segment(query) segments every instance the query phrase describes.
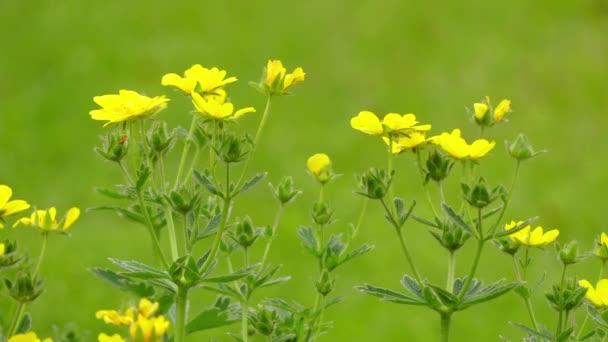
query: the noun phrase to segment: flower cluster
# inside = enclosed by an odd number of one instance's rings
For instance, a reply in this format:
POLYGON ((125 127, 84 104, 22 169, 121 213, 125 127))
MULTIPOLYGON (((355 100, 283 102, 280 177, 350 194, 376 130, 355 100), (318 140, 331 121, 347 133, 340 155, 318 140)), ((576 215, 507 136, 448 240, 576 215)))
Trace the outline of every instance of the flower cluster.
MULTIPOLYGON (((101 310, 96 312, 96 318, 103 320, 105 323, 120 326, 128 326, 129 332, 132 341, 142 340, 146 342, 155 341, 162 341, 170 323, 163 315, 155 315, 159 309, 159 302, 152 302, 145 298, 141 298, 138 307, 130 307, 123 313, 113 310, 101 310)), ((101 333, 98 337, 99 342, 114 341, 125 341, 118 334, 111 337, 101 333)))

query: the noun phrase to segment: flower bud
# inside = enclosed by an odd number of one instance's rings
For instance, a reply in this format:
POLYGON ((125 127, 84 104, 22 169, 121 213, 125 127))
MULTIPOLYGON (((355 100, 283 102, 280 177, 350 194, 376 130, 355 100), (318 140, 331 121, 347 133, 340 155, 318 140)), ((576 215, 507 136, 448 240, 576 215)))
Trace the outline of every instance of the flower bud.
POLYGON ((252 221, 250 217, 246 216, 243 221, 237 224, 235 233, 236 235, 236 242, 244 249, 248 248, 256 241, 259 236, 257 233, 252 221))
POLYGON ((312 216, 314 222, 320 225, 325 225, 330 224, 333 220, 333 211, 330 206, 327 202, 317 202, 313 205, 312 216))
POLYGON ((444 248, 451 252, 453 252, 461 248, 466 242, 469 239, 470 235, 450 221, 442 223, 442 232, 430 231, 433 236, 444 248))
POLYGON ((495 239, 493 240, 498 248, 498 249, 507 254, 511 255, 515 255, 521 246, 522 245, 511 239, 507 238, 501 238, 499 239, 495 239))
POLYGON ((190 189, 183 186, 180 186, 178 189, 170 191, 169 196, 169 202, 173 209, 178 212, 184 215, 194 210, 198 205, 200 201, 200 193, 198 192, 192 193, 190 189))
POLYGON ((600 240, 596 241, 596 245, 595 254, 597 256, 601 259, 604 260, 608 260, 608 235, 602 232, 600 236, 600 240))
POLYGON ((513 143, 507 141, 505 142, 509 153, 512 157, 520 161, 532 158, 545 151, 536 151, 533 147, 529 142, 527 138, 524 134, 519 134, 516 139, 513 143))
POLYGON ((511 101, 507 99, 503 99, 494 109, 494 122, 498 122, 502 121, 507 113, 511 112, 511 101))
POLYGON ((488 127, 493 124, 493 120, 492 116, 488 114, 490 107, 490 99, 486 96, 482 102, 473 104, 474 114, 473 116, 477 124, 483 127, 488 127))
POLYGON ((362 175, 358 179, 358 187, 360 191, 356 192, 363 196, 367 197, 371 199, 381 199, 385 197, 390 187, 392 180, 392 174, 388 175, 384 169, 371 168, 371 169, 362 175))
POLYGON ((307 168, 312 175, 322 184, 325 184, 333 179, 334 175, 331 165, 331 161, 327 154, 322 153, 318 153, 308 158, 307 163, 307 168))
POLYGON ((264 336, 271 336, 275 331, 276 323, 279 319, 276 311, 267 310, 263 307, 259 307, 257 311, 255 316, 252 317, 252 321, 253 325, 258 332, 264 336))
POLYGON ((43 281, 38 279, 27 270, 22 270, 17 273, 16 278, 14 283, 7 279, 5 279, 5 285, 8 290, 10 298, 11 297, 19 303, 27 303, 31 302, 40 296, 44 290, 43 281))
POLYGON ((278 185, 274 188, 271 183, 270 185, 274 196, 281 205, 284 205, 292 202, 301 192, 301 191, 294 189, 293 178, 289 176, 290 177, 284 177, 278 185))
POLYGON ((574 240, 562 246, 557 243, 556 247, 559 252, 559 257, 563 264, 566 265, 574 264, 580 261, 582 259, 578 255, 578 242, 574 240))
POLYGON ((165 122, 155 121, 152 126, 148 132, 147 137, 148 143, 150 147, 153 152, 158 155, 162 155, 166 153, 170 148, 173 141, 174 135, 173 133, 169 134, 167 132, 167 123, 165 122))
POLYGON ((579 307, 583 302, 585 298, 585 294, 587 293, 587 288, 578 285, 574 279, 568 279, 565 283, 563 287, 557 284, 553 285, 552 292, 546 294, 546 297, 554 309, 558 311, 570 311, 579 307))
POLYGON ((169 269, 169 273, 176 284, 188 287, 193 286, 200 278, 198 271, 198 267, 197 263, 192 256, 188 255, 179 258, 173 262, 169 269))
POLYGON ((502 194, 502 187, 497 187, 491 190, 487 186, 483 177, 480 177, 476 183, 470 185, 463 183, 461 184, 461 188, 465 199, 470 205, 476 208, 481 209, 489 205, 502 194))
POLYGON ((4 268, 8 268, 14 266, 18 264, 23 260, 23 256, 17 253, 17 242, 12 242, 8 240, 3 240, 5 241, 0 242, 0 269, 4 268))
POLYGON ((221 160, 225 163, 236 163, 244 160, 247 156, 250 150, 250 145, 249 140, 245 137, 239 137, 233 134, 229 133, 223 136, 220 143, 219 148, 216 152, 221 160))
POLYGON ((280 94, 278 95, 288 94, 287 90, 294 85, 305 80, 305 74, 302 68, 300 67, 295 68, 292 73, 288 74, 285 68, 280 60, 269 60, 263 74, 262 79, 258 84, 252 82, 251 85, 261 92, 270 95, 280 94))
POLYGON ((102 137, 102 146, 94 148, 96 152, 105 159, 114 162, 120 162, 124 157, 127 154, 129 145, 128 142, 128 136, 117 131, 115 131, 107 134, 106 136, 102 137))
POLYGON ((320 294, 325 297, 326 296, 333 290, 335 284, 335 280, 332 280, 329 273, 326 269, 324 269, 319 280, 315 283, 316 288, 319 294, 320 294))
POLYGON ((452 160, 435 151, 430 153, 426 162, 427 169, 425 182, 427 182, 431 179, 438 183, 447 178, 454 164, 452 160))

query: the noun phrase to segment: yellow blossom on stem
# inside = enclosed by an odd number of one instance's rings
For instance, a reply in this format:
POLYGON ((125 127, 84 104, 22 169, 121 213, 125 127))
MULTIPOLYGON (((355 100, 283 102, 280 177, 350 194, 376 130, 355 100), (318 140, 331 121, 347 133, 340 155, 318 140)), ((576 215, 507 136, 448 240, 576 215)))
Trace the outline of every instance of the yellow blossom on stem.
POLYGON ((583 279, 579 281, 579 286, 583 287, 587 289, 586 297, 593 305, 597 307, 604 308, 608 307, 608 279, 600 279, 595 288, 593 286, 589 281, 583 279))
POLYGON ((480 122, 483 121, 484 118, 489 108, 487 104, 485 103, 474 103, 474 108, 475 116, 476 120, 480 122))
POLYGON ((301 67, 295 68, 292 73, 288 74, 285 68, 280 60, 269 60, 265 69, 265 74, 260 88, 264 91, 270 94, 285 94, 290 87, 305 80, 305 75, 306 75, 301 67))
POLYGON ((0 243, 0 256, 4 255, 6 252, 6 247, 4 243, 0 243))
POLYGON ((98 342, 126 342, 126 340, 124 338, 117 334, 110 336, 103 333, 102 333, 98 335, 98 342))
POLYGON ((323 153, 317 153, 307 159, 307 168, 318 181, 323 184, 327 182, 331 179, 333 175, 331 167, 331 161, 328 155, 323 153))
POLYGON ((28 209, 30 206, 26 201, 22 200, 15 200, 9 201, 13 193, 12 189, 6 185, 0 185, 0 229, 4 228, 4 224, 3 222, 5 218, 28 209))
POLYGON ((352 118, 350 122, 352 128, 363 132, 367 134, 374 135, 380 135, 384 134, 384 130, 381 122, 377 116, 373 113, 368 111, 361 111, 357 116, 352 118))
POLYGON ((161 315, 161 316, 156 317, 154 320, 154 330, 157 338, 160 339, 166 332, 170 324, 170 322, 169 321, 165 319, 165 317, 161 315))
POLYGON ((608 259, 608 235, 602 232, 600 236, 600 239, 595 250, 595 255, 603 259, 608 259))
POLYGON ((205 117, 217 120, 234 120, 247 113, 256 112, 255 108, 251 107, 240 109, 234 112, 234 107, 232 103, 226 103, 217 101, 213 98, 206 99, 202 96, 196 93, 192 93, 192 101, 196 110, 205 117))
POLYGON ((477 160, 487 155, 495 146, 495 142, 482 139, 475 140, 472 144, 468 144, 465 139, 461 137, 461 133, 460 129, 455 129, 450 133, 445 132, 437 136, 432 137, 427 140, 432 143, 438 145, 447 153, 452 157, 459 160, 466 159, 477 160))
POLYGON ((28 332, 30 333, 14 335, 8 339, 8 342, 53 342, 51 338, 47 338, 42 340, 33 332, 28 332))
POLYGON ((106 324, 121 325, 125 325, 127 326, 133 323, 134 320, 132 316, 128 315, 123 315, 115 310, 100 310, 96 312, 96 318, 103 320, 106 324))
MULTIPOLYGON (((392 140, 392 154, 398 154, 406 150, 412 149, 424 143, 427 141, 425 132, 413 132, 406 136, 405 135, 399 136, 397 140, 392 140)), ((391 146, 391 142, 388 137, 382 137, 383 141, 389 146, 391 146)))
POLYGON ((158 311, 159 307, 159 303, 157 302, 152 302, 146 298, 142 298, 141 300, 140 298, 138 313, 143 316, 147 318, 152 316, 158 311))
POLYGON ((103 109, 98 109, 90 111, 91 118, 95 120, 108 121, 103 127, 112 124, 126 121, 133 118, 143 118, 152 116, 165 109, 169 100, 163 96, 152 97, 152 98, 141 95, 135 91, 125 90, 120 90, 118 94, 113 94, 93 97, 94 102, 98 104, 103 109))
POLYGON ((57 232, 55 231, 63 232, 67 231, 80 216, 80 209, 75 207, 70 208, 61 220, 57 220, 56 210, 53 206, 47 210, 36 210, 29 218, 27 217, 22 218, 15 222, 13 229, 19 225, 32 226, 37 228, 44 232, 57 232))
POLYGON ((394 133, 408 135, 414 132, 424 132, 431 129, 431 125, 419 125, 415 115, 410 113, 408 114, 402 115, 395 113, 389 113, 385 115, 382 121, 372 112, 368 111, 361 111, 357 116, 352 118, 350 122, 353 129, 358 130, 371 135, 384 135, 394 133))
MULTIPOLYGON (((544 232, 542 227, 538 226, 533 231, 530 225, 529 225, 514 233, 509 235, 510 239, 515 242, 525 245, 533 247, 543 247, 552 242, 557 238, 559 234, 559 230, 555 229, 544 232)), ((511 223, 505 225, 505 230, 509 230, 513 229, 524 223, 521 221, 516 222, 511 220, 511 223)))
POLYGON ((194 92, 199 92, 203 94, 203 96, 212 95, 219 95, 225 99, 225 92, 221 88, 226 85, 237 81, 236 77, 225 78, 227 73, 225 70, 219 70, 216 66, 210 69, 206 68, 199 64, 195 64, 184 72, 184 78, 174 73, 170 73, 163 76, 161 82, 162 86, 174 86, 186 94, 189 95, 194 92), (197 88, 197 85, 200 86, 200 92, 197 88))
POLYGON ((511 111, 510 107, 511 103, 511 101, 507 99, 504 99, 495 107, 494 112, 494 118, 495 122, 499 122, 503 120, 506 114, 510 112, 511 111))

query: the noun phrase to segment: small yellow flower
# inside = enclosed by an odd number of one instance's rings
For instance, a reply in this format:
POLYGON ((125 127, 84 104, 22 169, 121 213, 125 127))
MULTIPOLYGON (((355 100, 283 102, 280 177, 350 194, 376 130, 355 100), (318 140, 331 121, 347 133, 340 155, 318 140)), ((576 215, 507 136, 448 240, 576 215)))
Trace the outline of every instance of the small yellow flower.
POLYGON ((596 248, 595 253, 597 256, 603 259, 608 259, 608 235, 602 232, 600 236, 600 240, 599 243, 596 248))
POLYGON ((159 303, 157 302, 152 302, 146 298, 141 298, 139 304, 139 308, 138 313, 143 316, 147 318, 152 316, 158 311, 159 307, 159 303))
POLYGON ((69 209, 64 217, 59 222, 57 219, 56 210, 53 206, 47 210, 36 210, 29 218, 27 217, 22 218, 15 222, 13 229, 19 225, 32 226, 46 232, 59 231, 63 232, 67 231, 80 216, 80 209, 75 207, 69 209))
MULTIPOLYGON (((533 231, 530 224, 522 229, 510 235, 509 236, 512 241, 517 242, 524 245, 535 247, 543 247, 552 242, 558 237, 559 231, 555 229, 544 232, 542 227, 538 226, 533 231)), ((511 221, 511 223, 505 225, 505 230, 510 230, 522 224, 522 221, 514 222, 516 221, 511 221)))
POLYGON ((99 109, 90 111, 90 116, 95 120, 109 121, 104 126, 125 121, 134 118, 140 118, 152 116, 165 109, 169 100, 163 96, 159 96, 151 98, 141 95, 134 91, 126 90, 120 90, 119 95, 113 94, 109 95, 97 96, 92 99, 103 109, 99 109))
POLYGON ((488 154, 495 146, 495 142, 491 142, 484 139, 478 139, 469 145, 464 138, 461 137, 461 131, 458 129, 454 129, 450 134, 445 132, 440 135, 429 138, 428 141, 439 146, 448 154, 455 159, 461 160, 466 159, 476 160, 488 154))
POLYGON ((0 243, 0 256, 4 255, 6 252, 6 247, 4 243, 0 243))
POLYGON ((102 333, 98 335, 98 342, 126 342, 126 340, 119 335, 117 334, 115 334, 111 336, 109 336, 103 333, 102 333))
POLYGON ((108 324, 118 325, 123 326, 121 325, 127 326, 133 323, 134 320, 132 316, 128 315, 123 315, 115 310, 100 310, 96 312, 96 318, 102 320, 108 324))
POLYGON ((306 165, 308 169, 319 182, 323 184, 327 183, 331 179, 333 175, 331 167, 331 161, 328 155, 323 153, 318 153, 308 158, 306 165))
POLYGON ((489 108, 488 104, 484 103, 474 103, 474 108, 475 116, 476 120, 480 122, 483 121, 484 118, 489 108))
POLYGON ((47 338, 43 340, 42 340, 33 332, 28 332, 30 333, 14 335, 8 339, 8 342, 53 342, 51 338, 47 338))
POLYGON ((583 287, 587 289, 586 297, 593 305, 597 307, 604 308, 608 307, 608 279, 600 279, 595 288, 593 286, 589 281, 583 279, 579 281, 579 286, 583 287))
POLYGON ((484 139, 478 139, 472 143, 469 147, 469 159, 476 160, 481 158, 488 154, 495 146, 495 142, 490 142, 484 139))
POLYGON ((511 101, 507 99, 503 99, 494 110, 494 118, 495 122, 498 122, 502 121, 506 114, 510 112, 511 111, 510 107, 511 103, 511 101))
POLYGON ((350 122, 352 128, 371 135, 385 135, 391 133, 398 133, 406 135, 415 132, 423 132, 431 129, 431 125, 419 125, 415 115, 410 113, 408 114, 402 115, 395 113, 389 113, 385 115, 382 121, 372 112, 366 111, 361 111, 357 116, 352 118, 350 122))
MULTIPOLYGON (((392 145, 392 154, 398 154, 406 150, 412 149, 426 142, 427 141, 425 132, 413 132, 406 136, 400 136, 397 140, 393 140, 392 145)), ((382 137, 383 141, 389 146, 391 145, 390 141, 388 137, 382 137)))
POLYGON ((170 322, 169 321, 165 319, 165 317, 161 315, 161 316, 156 317, 154 320, 154 329, 156 336, 159 340, 166 332, 170 324, 170 322))
POLYGON ((285 68, 280 60, 269 60, 265 70, 265 76, 263 82, 262 89, 266 91, 270 94, 283 94, 292 86, 305 80, 305 75, 306 75, 301 67, 296 67, 292 73, 288 74, 285 68))
POLYGON ((224 70, 219 70, 216 66, 210 69, 206 68, 199 64, 195 64, 184 72, 184 78, 174 73, 167 74, 162 77, 161 84, 164 86, 173 86, 179 89, 188 95, 198 90, 195 87, 200 84, 200 91, 204 96, 212 93, 216 93, 219 89, 227 84, 238 81, 236 77, 225 78, 227 72, 224 70))
POLYGON ((234 120, 247 113, 256 112, 255 108, 251 107, 240 109, 234 112, 234 107, 232 103, 219 102, 213 98, 206 99, 197 93, 192 93, 192 101, 197 111, 206 117, 218 120, 234 120))
POLYGON ((4 224, 3 222, 4 218, 28 209, 30 206, 26 201, 22 200, 15 200, 9 201, 13 194, 12 190, 9 186, 5 185, 0 185, 0 229, 4 228, 4 224))
POLYGON ((352 128, 363 132, 367 134, 374 135, 380 135, 384 134, 384 130, 381 122, 377 116, 373 113, 368 111, 361 111, 357 116, 352 118, 350 122, 352 128))

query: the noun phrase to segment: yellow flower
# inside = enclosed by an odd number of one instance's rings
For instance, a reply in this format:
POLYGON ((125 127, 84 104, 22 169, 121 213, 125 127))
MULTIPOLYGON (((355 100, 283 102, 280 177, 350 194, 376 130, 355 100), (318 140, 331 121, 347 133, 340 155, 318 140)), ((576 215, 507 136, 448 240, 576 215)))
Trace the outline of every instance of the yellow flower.
POLYGON ((306 164, 307 168, 320 183, 324 184, 331 180, 333 173, 331 167, 331 161, 328 155, 323 153, 318 153, 310 157, 309 157, 306 164))
POLYGON ((3 219, 7 217, 25 210, 31 207, 26 201, 22 200, 15 200, 9 201, 13 193, 11 187, 4 185, 0 185, 0 230, 4 227, 3 219))
POLYGON ((119 95, 113 94, 109 95, 97 96, 92 99, 103 109, 99 109, 90 111, 90 116, 95 120, 109 121, 104 126, 125 121, 132 118, 152 116, 165 109, 169 100, 163 96, 159 96, 151 98, 141 95, 134 91, 126 90, 120 90, 119 95))
POLYGON ((4 243, 0 243, 0 256, 4 255, 6 252, 6 247, 4 243))
POLYGON ((109 336, 103 333, 102 333, 98 335, 98 342, 126 342, 126 340, 119 335, 117 334, 115 334, 111 336, 109 336))
MULTIPOLYGON (((424 132, 413 132, 406 136, 400 136, 397 140, 393 140, 392 145, 392 154, 398 154, 406 150, 414 148, 427 141, 426 136, 424 132)), ((389 146, 391 145, 390 141, 388 137, 382 137, 383 141, 389 146)))
POLYGON ((384 131, 382 124, 379 119, 374 113, 367 111, 361 111, 357 116, 352 118, 350 122, 352 128, 363 132, 367 134, 374 135, 383 135, 384 131))
POLYGON ((458 129, 454 129, 450 134, 445 132, 440 135, 429 138, 428 141, 440 146, 442 149, 452 157, 459 160, 466 159, 476 160, 488 154, 495 146, 495 142, 491 142, 484 139, 478 139, 469 145, 461 136, 461 131, 458 129))
POLYGON ((7 342, 53 342, 51 338, 47 338, 43 340, 37 337, 36 333, 32 332, 30 332, 26 334, 21 334, 15 335, 9 338, 7 342))
POLYGON ((280 60, 269 60, 265 70, 265 75, 262 88, 271 94, 283 94, 292 86, 300 82, 305 80, 305 73, 301 67, 296 67, 292 73, 288 74, 285 68, 280 60))
POLYGON ((38 228, 43 231, 59 231, 64 232, 68 230, 78 218, 80 215, 80 209, 75 207, 69 209, 64 217, 59 222, 57 219, 56 210, 53 206, 47 210, 36 210, 29 218, 27 217, 22 218, 15 222, 13 228, 17 227, 18 225, 33 226, 38 228))
POLYGON ((489 108, 487 104, 485 103, 474 103, 474 107, 475 117, 477 121, 483 121, 484 118, 489 108))
POLYGON ((579 281, 579 286, 583 287, 587 289, 586 297, 594 306, 603 308, 608 307, 608 279, 601 279, 597 284, 595 288, 593 286, 589 281, 583 279, 579 281))
POLYGON ((197 90, 196 88, 197 84, 200 85, 201 92, 205 95, 216 92, 220 88, 226 85, 237 81, 236 77, 225 78, 227 72, 224 70, 220 70, 216 67, 208 69, 199 64, 195 64, 184 72, 184 78, 174 73, 167 74, 162 77, 161 84, 164 86, 174 86, 189 95, 197 90))
POLYGON ((504 117, 507 113, 511 111, 510 107, 511 103, 511 101, 507 99, 503 99, 494 110, 494 119, 497 123, 498 122, 502 121, 504 117))
POLYGON ((206 117, 218 120, 234 120, 247 113, 256 112, 255 108, 251 107, 240 109, 234 112, 234 107, 232 103, 219 102, 213 98, 206 99, 197 93, 192 93, 192 101, 197 111, 206 117))
POLYGON ((170 322, 169 321, 165 319, 165 317, 161 315, 161 316, 156 317, 154 320, 154 329, 156 336, 159 340, 166 332, 170 324, 170 322))
POLYGON ((352 128, 371 135, 384 135, 388 133, 399 133, 407 135, 414 132, 423 132, 431 129, 431 125, 417 125, 418 123, 414 114, 408 114, 402 115, 395 113, 387 113, 381 122, 373 112, 365 111, 361 111, 357 116, 352 118, 350 122, 352 128))
POLYGON ((600 240, 599 243, 596 248, 595 253, 597 256, 603 259, 608 259, 608 235, 602 232, 600 236, 600 240))
MULTIPOLYGON (((512 241, 517 242, 524 245, 535 247, 543 247, 552 242, 558 237, 559 231, 555 229, 544 232, 542 227, 538 226, 533 231, 530 224, 522 229, 510 235, 509 236, 512 241)), ((505 230, 510 230, 522 224, 522 221, 514 222, 516 221, 511 221, 511 223, 505 225, 505 230)))
POLYGON ((147 318, 152 316, 158 311, 159 307, 159 303, 157 302, 152 302, 146 298, 141 298, 139 304, 139 308, 138 313, 143 316, 147 318))
POLYGON ((96 312, 96 318, 102 320, 108 324, 119 325, 123 325, 127 326, 133 323, 134 319, 129 315, 123 315, 115 310, 100 310, 96 312))

